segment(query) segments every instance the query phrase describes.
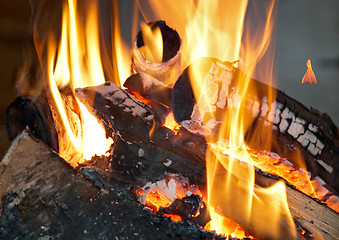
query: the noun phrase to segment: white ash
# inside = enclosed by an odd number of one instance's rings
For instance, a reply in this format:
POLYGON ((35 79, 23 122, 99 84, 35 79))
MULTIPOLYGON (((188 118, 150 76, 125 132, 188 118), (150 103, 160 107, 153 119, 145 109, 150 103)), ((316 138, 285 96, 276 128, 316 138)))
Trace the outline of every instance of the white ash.
POLYGON ((331 173, 333 172, 333 167, 329 165, 322 160, 318 159, 315 160, 328 172, 331 173))
POLYGON ((150 192, 154 190, 158 190, 159 191, 166 196, 169 200, 174 201, 176 197, 176 185, 175 180, 171 179, 168 182, 164 179, 152 184, 151 182, 148 183, 141 189, 145 191, 144 194, 140 195, 138 198, 139 202, 145 205, 146 201, 146 195, 150 192))
POLYGON ((255 100, 253 104, 252 111, 252 113, 253 117, 257 117, 260 111, 260 105, 259 101, 255 100))
POLYGON ((318 148, 312 143, 310 143, 307 149, 313 156, 315 156, 320 153, 321 153, 321 150, 318 148))
POLYGON ((172 160, 168 159, 166 159, 166 162, 162 163, 167 167, 168 167, 172 164, 172 160))
POLYGON ((269 110, 269 107, 267 103, 267 97, 264 97, 262 101, 261 111, 260 115, 261 117, 265 117, 267 114, 269 110))
POLYGON ((282 119, 279 125, 279 131, 282 133, 284 133, 287 129, 289 125, 286 119, 282 119))
POLYGON ((278 124, 280 121, 280 116, 281 110, 277 108, 276 107, 273 121, 274 124, 278 124))
POLYGON ((267 121, 271 122, 272 123, 273 123, 275 115, 276 107, 276 103, 275 101, 271 104, 270 109, 270 110, 267 115, 267 121))
POLYGON ((318 139, 317 140, 316 145, 319 149, 323 150, 323 149, 325 145, 318 139))
POLYGON ((305 131, 303 123, 304 124, 305 124, 305 120, 301 119, 297 117, 297 118, 293 120, 289 127, 287 132, 296 139, 299 135, 304 133, 305 131))
POLYGON ((315 125, 311 123, 308 125, 308 129, 313 132, 315 133, 318 132, 318 127, 315 125))

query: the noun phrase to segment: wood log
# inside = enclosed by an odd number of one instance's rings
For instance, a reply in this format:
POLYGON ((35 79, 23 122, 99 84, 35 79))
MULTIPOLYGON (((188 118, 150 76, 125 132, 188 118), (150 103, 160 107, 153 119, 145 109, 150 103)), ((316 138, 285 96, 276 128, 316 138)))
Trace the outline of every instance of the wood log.
MULTIPOLYGON (((298 166, 303 166, 305 161, 307 168, 311 173, 313 178, 320 176, 334 192, 339 193, 339 131, 328 115, 322 114, 318 111, 313 109, 309 110, 299 102, 289 97, 284 93, 255 79, 251 79, 246 97, 241 106, 248 112, 246 119, 248 126, 246 137, 247 144, 252 148, 260 151, 264 150, 271 150, 288 159, 298 166), (269 92, 273 92, 273 104, 268 103, 269 92), (265 147, 272 131, 272 136, 269 141, 273 146, 265 147)), ((210 131, 213 139, 213 133, 219 133, 219 127, 224 118, 227 107, 236 100, 239 80, 247 76, 238 69, 234 68, 232 63, 220 61, 214 58, 202 58, 188 66, 173 87, 171 108, 178 123, 193 132, 210 131), (197 79, 203 84, 196 92, 201 92, 202 88, 213 89, 208 92, 211 105, 215 108, 214 112, 205 112, 203 116, 197 117, 196 97, 198 100, 201 94, 193 95, 190 73, 194 68, 199 69, 201 79, 197 79), (217 117, 210 121, 212 115, 217 117)))
POLYGON ((112 174, 92 168, 83 168, 80 174, 43 143, 33 138, 29 132, 25 131, 17 136, 0 164, 1 171, 0 176, 1 183, 0 188, 1 198, 0 239, 133 239, 224 239, 224 237, 218 237, 214 233, 202 230, 193 224, 187 222, 174 223, 165 217, 152 215, 149 211, 145 211, 142 205, 136 202, 131 190, 131 186, 117 180, 112 174))
MULTIPOLYGON (((115 131, 122 140, 134 144, 142 144, 154 146, 182 157, 181 161, 189 161, 185 164, 176 162, 174 163, 183 166, 175 170, 180 173, 184 166, 190 165, 198 174, 199 178, 195 180, 194 184, 197 184, 202 190, 206 186, 205 169, 205 163, 206 143, 203 137, 192 133, 182 128, 177 135, 172 131, 160 125, 157 116, 150 107, 136 100, 129 94, 112 83, 107 83, 100 86, 81 89, 76 89, 76 95, 103 123, 111 131, 115 131)), ((299 221, 303 228, 308 229, 305 225, 310 225, 315 227, 320 234, 328 239, 335 239, 339 237, 338 227, 339 217, 337 213, 313 199, 294 189, 288 186, 287 197, 290 205, 290 209, 292 216, 299 221), (306 216, 299 214, 302 210, 311 208, 314 210, 305 211, 306 216)), ((269 178, 269 181, 277 182, 277 178, 272 178, 267 175, 263 176, 256 172, 256 177, 258 183, 265 183, 264 179, 269 178)), ((139 155, 136 151, 134 154, 139 155)))
POLYGON ((28 128, 33 135, 37 138, 44 142, 50 147, 58 152, 58 145, 56 133, 53 120, 47 118, 52 118, 46 99, 44 95, 43 95, 35 99, 26 98, 20 96, 13 101, 6 109, 6 120, 5 120, 7 135, 8 139, 11 141, 21 132, 25 129, 28 128))
POLYGON ((181 55, 180 51, 181 45, 181 40, 177 32, 166 25, 165 21, 157 21, 148 23, 151 29, 159 28, 161 32, 162 37, 163 47, 162 62, 152 62, 146 59, 144 55, 141 51, 141 48, 145 45, 142 32, 141 31, 137 34, 136 39, 133 46, 132 53, 132 73, 145 73, 150 75, 154 77, 165 84, 173 86, 174 83, 180 75, 181 71, 181 55))

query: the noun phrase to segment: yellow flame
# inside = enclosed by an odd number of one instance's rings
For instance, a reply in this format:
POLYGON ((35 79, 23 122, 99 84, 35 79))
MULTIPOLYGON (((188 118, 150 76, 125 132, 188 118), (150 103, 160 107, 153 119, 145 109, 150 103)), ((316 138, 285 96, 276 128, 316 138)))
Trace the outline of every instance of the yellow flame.
POLYGON ((160 28, 156 26, 153 30, 150 25, 143 23, 141 26, 141 30, 144 42, 144 46, 138 49, 143 55, 144 59, 153 63, 162 63, 163 47, 162 36, 160 28))
POLYGON ((172 112, 171 112, 166 116, 165 123, 162 125, 165 127, 172 130, 175 134, 177 134, 180 128, 180 125, 175 121, 174 116, 172 112))
MULTIPOLYGON (((145 1, 139 1, 143 14, 147 21, 153 21, 157 19, 164 19, 168 25, 176 29, 183 40, 182 51, 184 66, 201 57, 216 57, 223 61, 234 61, 239 60, 239 66, 243 71, 238 74, 234 84, 227 95, 227 108, 224 112, 222 125, 218 133, 220 142, 227 142, 226 146, 228 150, 221 154, 217 143, 216 148, 210 147, 206 154, 207 172, 207 203, 212 219, 210 226, 219 233, 230 234, 224 217, 230 218, 238 223, 246 229, 251 230, 255 237, 272 239, 295 238, 295 227, 287 205, 284 183, 279 183, 267 189, 258 188, 254 183, 255 175, 252 159, 244 139, 246 133, 255 119, 249 111, 247 106, 254 96, 260 98, 251 80, 256 71, 264 72, 270 84, 272 80, 272 72, 273 58, 265 64, 268 68, 263 71, 258 68, 258 63, 263 60, 265 54, 271 46, 272 26, 274 15, 274 1, 270 1, 265 11, 266 21, 262 28, 254 31, 249 24, 244 25, 245 15, 249 1, 183 1, 179 0, 163 1, 149 0, 149 4, 156 14, 150 14, 147 10, 145 1), (283 232, 280 223, 286 227, 283 232)), ((208 66, 209 70, 207 74, 201 65, 197 64, 191 66, 190 77, 194 94, 196 98, 201 117, 204 121, 204 113, 208 113, 213 119, 216 112, 216 94, 219 90, 212 84, 207 81, 214 75, 215 71, 222 71, 222 67, 214 65, 208 66)), ((269 149, 271 128, 259 123, 253 131, 255 137, 248 140, 252 143, 263 145, 263 149, 269 149)), ((268 89, 266 103, 270 110, 275 93, 268 89)), ((207 142, 212 143, 212 139, 207 139, 207 142)), ((220 73, 221 80, 226 81, 220 73)), ((262 98, 255 101, 263 101, 262 98)))
MULTIPOLYGON (((71 117, 72 112, 65 107, 65 101, 60 93, 58 88, 62 88, 69 85, 73 91, 77 88, 102 84, 105 82, 100 53, 98 17, 98 1, 91 1, 88 9, 86 21, 83 26, 77 14, 77 0, 70 0, 63 6, 62 33, 57 55, 57 61, 54 69, 54 60, 56 53, 56 49, 53 37, 51 37, 48 49, 48 86, 57 107, 65 133, 59 132, 59 147, 60 155, 76 167, 84 159, 90 159, 95 155, 105 155, 113 142, 111 138, 106 138, 106 133, 103 127, 84 105, 74 97, 75 108, 79 111, 80 116, 76 117, 71 117), (63 134, 68 137, 62 137, 63 134), (70 139, 71 143, 67 143, 70 139)), ((77 112, 76 110, 73 115, 77 112)))
MULTIPOLYGON (((113 66, 114 82, 119 86, 123 86, 124 81, 130 76, 131 70, 130 71, 131 62, 130 51, 131 51, 130 47, 126 44, 122 37, 120 26, 119 16, 118 9, 118 0, 113 0, 113 5, 112 28, 112 48, 113 66)), ((137 21, 137 9, 135 5, 133 16, 133 21, 137 21)), ((133 30, 131 35, 136 36, 136 30, 133 30)))

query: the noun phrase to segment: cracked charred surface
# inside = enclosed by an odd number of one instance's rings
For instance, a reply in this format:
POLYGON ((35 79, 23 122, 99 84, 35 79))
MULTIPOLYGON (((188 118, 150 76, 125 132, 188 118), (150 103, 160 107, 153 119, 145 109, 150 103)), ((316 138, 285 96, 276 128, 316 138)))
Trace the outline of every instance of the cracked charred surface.
POLYGON ((154 215, 143 209, 142 205, 137 202, 131 190, 130 186, 114 177, 112 172, 108 173, 96 168, 83 168, 78 172, 74 169, 43 143, 34 139, 28 132, 24 130, 14 141, 0 164, 1 168, 0 178, 1 182, 0 191, 2 196, 0 224, 0 239, 36 239, 40 238, 57 239, 63 238, 84 239, 127 239, 224 239, 210 232, 203 231, 190 222, 173 223, 168 218, 154 215))
MULTIPOLYGON (((139 169, 138 178, 145 181, 154 181, 162 177, 158 174, 164 170, 169 172, 178 173, 188 177, 193 183, 203 190, 206 186, 206 175, 205 164, 206 142, 199 134, 195 134, 183 128, 180 129, 177 136, 169 129, 162 127, 156 114, 151 107, 136 100, 124 90, 111 83, 107 83, 100 86, 77 89, 76 94, 79 99, 97 116, 110 131, 115 131, 119 141, 115 142, 128 149, 128 151, 123 150, 125 156, 121 159, 121 153, 115 154, 114 152, 124 148, 118 147, 113 150, 114 159, 111 164, 115 164, 114 169, 118 169, 122 172, 126 164, 139 169), (150 154, 153 148, 160 153, 163 152, 177 157, 152 158, 150 154), (164 164, 169 158, 172 163, 168 169, 164 164), (133 159, 134 164, 128 164, 127 159, 133 159), (150 135, 153 124, 155 126, 150 135), (127 152, 130 157, 125 158, 127 152), (139 107, 145 108, 139 111, 139 107), (141 147, 144 151, 139 151, 141 147), (153 116, 149 120, 149 116, 153 116)), ((302 222, 303 226, 307 225, 316 229, 329 239, 335 239, 339 236, 338 227, 338 214, 332 210, 293 188, 289 185, 287 195, 290 206, 292 216, 302 222), (301 210, 305 216, 300 215, 301 210), (307 206, 312 205, 312 210, 307 206)), ((259 186, 264 187, 270 186, 281 178, 268 174, 256 170, 256 182, 259 186)), ((133 174, 131 171, 129 181, 133 180, 133 174)))
MULTIPOLYGON (((313 178, 320 176, 335 192, 339 193, 339 131, 327 114, 322 114, 314 108, 310 110, 299 102, 289 97, 285 93, 253 79, 247 88, 252 90, 247 93, 246 100, 243 104, 248 112, 247 118, 252 122, 246 133, 246 142, 254 149, 262 151, 267 137, 265 132, 273 130, 271 150, 292 161, 298 166, 300 166, 296 156, 301 154, 305 161, 307 168, 311 173, 313 178), (268 91, 273 91, 275 99, 272 104, 268 103, 268 91)), ((223 62, 213 58, 203 58, 191 64, 182 74, 173 88, 171 108, 178 123, 190 131, 198 134, 210 132, 213 139, 213 133, 217 133, 227 107, 238 101, 238 94, 237 83, 245 74, 232 66, 229 62, 223 62), (210 103, 214 108, 212 113, 207 111, 199 114, 191 85, 190 70, 197 67, 202 73, 202 88, 210 89, 210 103), (212 114, 217 118, 211 119, 212 114)))

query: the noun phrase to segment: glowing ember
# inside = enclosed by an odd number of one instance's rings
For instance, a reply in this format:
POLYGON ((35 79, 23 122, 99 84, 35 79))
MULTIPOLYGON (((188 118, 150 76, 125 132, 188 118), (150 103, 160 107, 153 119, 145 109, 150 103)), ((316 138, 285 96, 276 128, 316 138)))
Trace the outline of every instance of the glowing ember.
POLYGON ((163 125, 163 126, 169 128, 167 129, 171 129, 175 134, 177 134, 180 128, 180 125, 175 121, 174 116, 172 112, 170 112, 167 116, 164 124, 163 125))
MULTIPOLYGON (((153 214, 157 213, 161 207, 167 207, 172 204, 175 199, 181 199, 188 195, 194 194, 199 196, 203 196, 199 189, 195 186, 190 184, 187 178, 181 177, 177 175, 169 175, 166 179, 159 181, 155 183, 149 183, 144 186, 136 191, 137 196, 139 201, 144 205, 152 210, 153 214)), ((163 214, 169 217, 174 221, 182 221, 182 219, 179 215, 171 214, 163 214)))
POLYGON ((307 83, 311 84, 313 83, 317 84, 317 82, 314 72, 313 72, 310 59, 308 59, 306 64, 307 68, 307 70, 305 74, 302 79, 302 84, 307 83))

